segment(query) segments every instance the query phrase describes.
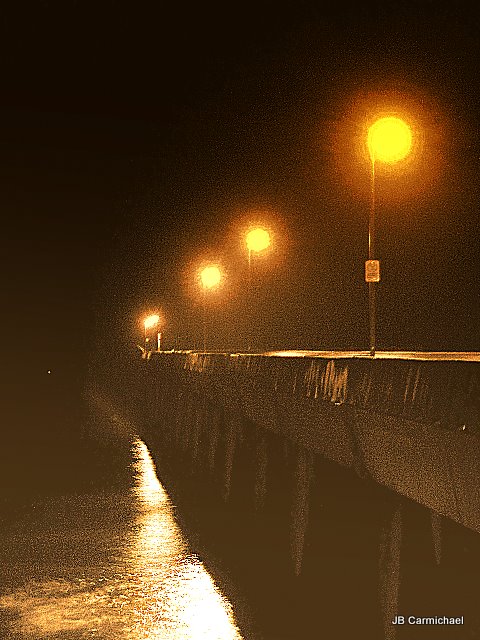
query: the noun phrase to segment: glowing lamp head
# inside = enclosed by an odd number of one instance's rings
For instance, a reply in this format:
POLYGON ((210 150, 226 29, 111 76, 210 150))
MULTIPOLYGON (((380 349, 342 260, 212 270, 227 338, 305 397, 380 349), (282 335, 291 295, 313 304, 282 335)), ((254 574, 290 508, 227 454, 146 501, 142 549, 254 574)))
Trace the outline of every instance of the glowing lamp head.
POLYGON ((379 161, 386 163, 392 164, 403 159, 410 153, 412 145, 412 133, 410 128, 402 119, 395 117, 385 117, 377 120, 368 130, 368 148, 372 162, 379 161))
POLYGON ((147 317, 144 321, 144 325, 145 329, 148 329, 153 327, 157 325, 158 324, 160 319, 158 315, 154 314, 147 317))
POLYGON ((271 242, 270 235, 264 228, 259 227, 251 230, 247 233, 246 237, 246 241, 247 247, 250 252, 260 252, 266 249, 270 246, 271 242))
POLYGON ((221 279, 221 273, 219 267, 215 265, 211 265, 202 269, 200 273, 200 278, 202 286, 206 289, 210 289, 216 287, 220 283, 221 279))

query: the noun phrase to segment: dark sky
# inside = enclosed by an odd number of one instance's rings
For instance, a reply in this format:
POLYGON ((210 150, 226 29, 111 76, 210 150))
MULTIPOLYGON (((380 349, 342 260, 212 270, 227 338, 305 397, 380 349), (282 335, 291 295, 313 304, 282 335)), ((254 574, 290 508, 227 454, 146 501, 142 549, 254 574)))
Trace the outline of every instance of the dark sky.
POLYGON ((141 340, 140 316, 147 310, 160 309, 165 317, 165 345, 200 346, 202 306, 194 280, 195 266, 208 257, 220 258, 228 274, 223 289, 208 303, 210 347, 244 349, 248 315, 256 322, 254 341, 259 348, 367 348, 368 337, 366 288, 363 279, 369 200, 369 166, 361 152, 365 123, 377 113, 393 111, 412 118, 418 132, 416 154, 404 170, 377 172, 377 255, 382 261, 382 281, 378 288, 378 348, 480 349, 478 206, 480 153, 479 19, 472 9, 448 2, 327 3, 274 3, 223 5, 99 2, 18 3, 0 16, 0 176, 5 262, 2 324, 7 353, 36 375, 50 368, 81 380, 92 354, 127 349, 141 340), (255 262, 254 302, 248 312, 246 296, 246 259, 240 244, 240 230, 252 219, 265 220, 275 232, 273 254, 255 262))

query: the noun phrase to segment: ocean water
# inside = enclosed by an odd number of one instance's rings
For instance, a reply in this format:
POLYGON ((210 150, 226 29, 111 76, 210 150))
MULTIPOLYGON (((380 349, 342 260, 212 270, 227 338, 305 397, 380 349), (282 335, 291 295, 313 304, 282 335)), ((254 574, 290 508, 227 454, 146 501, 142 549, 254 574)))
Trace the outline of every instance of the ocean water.
POLYGON ((175 517, 175 507, 158 479, 148 447, 118 415, 94 417, 90 414, 83 428, 74 434, 55 428, 43 437, 36 431, 28 441, 11 437, 3 449, 0 544, 0 638, 7 640, 79 640, 94 638, 105 640, 239 640, 244 638, 236 621, 233 607, 182 532, 175 517))

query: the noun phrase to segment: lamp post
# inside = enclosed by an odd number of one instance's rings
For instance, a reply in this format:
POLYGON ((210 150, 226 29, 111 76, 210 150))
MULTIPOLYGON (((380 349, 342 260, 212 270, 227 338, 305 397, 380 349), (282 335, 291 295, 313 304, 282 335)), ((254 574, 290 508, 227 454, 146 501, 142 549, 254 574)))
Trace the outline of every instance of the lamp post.
POLYGON ((207 336, 207 325, 206 302, 206 294, 208 290, 215 289, 219 285, 222 278, 221 270, 218 265, 212 264, 200 269, 199 275, 202 288, 203 316, 203 351, 206 352, 207 336))
POLYGON ((249 230, 246 235, 245 238, 248 254, 248 277, 247 292, 249 316, 247 351, 251 352, 252 323, 253 319, 252 314, 252 253, 260 254, 271 246, 271 237, 269 232, 263 227, 254 227, 249 230))
MULTIPOLYGON (((147 330, 152 328, 158 325, 160 318, 156 313, 145 318, 143 322, 144 326, 144 345, 145 353, 147 353, 148 344, 150 340, 147 334, 147 330)), ((160 335, 158 332, 157 337, 158 350, 160 350, 160 335)))
POLYGON ((377 162, 392 164, 404 159, 410 152, 412 145, 412 134, 409 126, 398 117, 390 116, 378 119, 371 125, 368 131, 367 145, 371 161, 371 198, 368 227, 368 259, 365 264, 365 279, 368 284, 369 308, 369 338, 370 356, 374 358, 376 351, 376 295, 375 286, 380 280, 380 262, 375 257, 375 215, 376 211, 375 188, 375 171, 377 162))

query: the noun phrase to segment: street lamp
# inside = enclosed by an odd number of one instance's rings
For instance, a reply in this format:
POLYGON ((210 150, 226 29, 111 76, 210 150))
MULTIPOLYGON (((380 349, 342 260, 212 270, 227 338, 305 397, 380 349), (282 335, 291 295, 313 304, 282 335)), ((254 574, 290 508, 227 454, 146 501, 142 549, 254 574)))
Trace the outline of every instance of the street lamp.
POLYGON ((251 311, 252 307, 251 303, 252 297, 252 253, 260 254, 270 247, 271 243, 271 235, 264 227, 252 227, 246 234, 245 238, 248 254, 248 289, 247 293, 248 299, 248 305, 250 313, 248 332, 248 338, 247 351, 251 351, 251 336, 252 330, 251 326, 253 320, 251 311))
POLYGON ((407 123, 397 117, 390 116, 378 119, 370 127, 368 131, 367 144, 371 162, 371 203, 369 215, 368 234, 368 259, 365 264, 365 279, 368 284, 369 298, 369 331, 370 355, 374 358, 376 349, 376 317, 375 284, 380 281, 380 262, 374 258, 375 254, 375 170, 376 161, 389 164, 393 164, 406 158, 412 149, 412 132, 407 123))
MULTIPOLYGON (((147 335, 147 330, 151 329, 159 324, 160 318, 158 314, 152 314, 144 319, 143 323, 144 325, 144 345, 145 353, 147 353, 147 349, 148 343, 150 339, 147 335)), ((161 334, 160 332, 157 332, 157 349, 160 350, 161 334)))
POLYGON ((221 277, 221 273, 219 267, 215 265, 211 265, 202 269, 200 273, 200 277, 202 285, 204 290, 211 289, 215 287, 220 283, 221 277))
POLYGON ((251 253, 254 252, 258 253, 263 251, 269 247, 271 243, 271 238, 269 232, 265 229, 261 227, 256 227, 248 231, 246 235, 246 243, 248 251, 249 263, 251 259, 251 253))
POLYGON ((222 273, 219 266, 215 264, 211 264, 202 268, 199 272, 199 276, 203 293, 203 351, 206 352, 207 334, 206 300, 206 292, 214 289, 218 287, 222 278, 222 273))

